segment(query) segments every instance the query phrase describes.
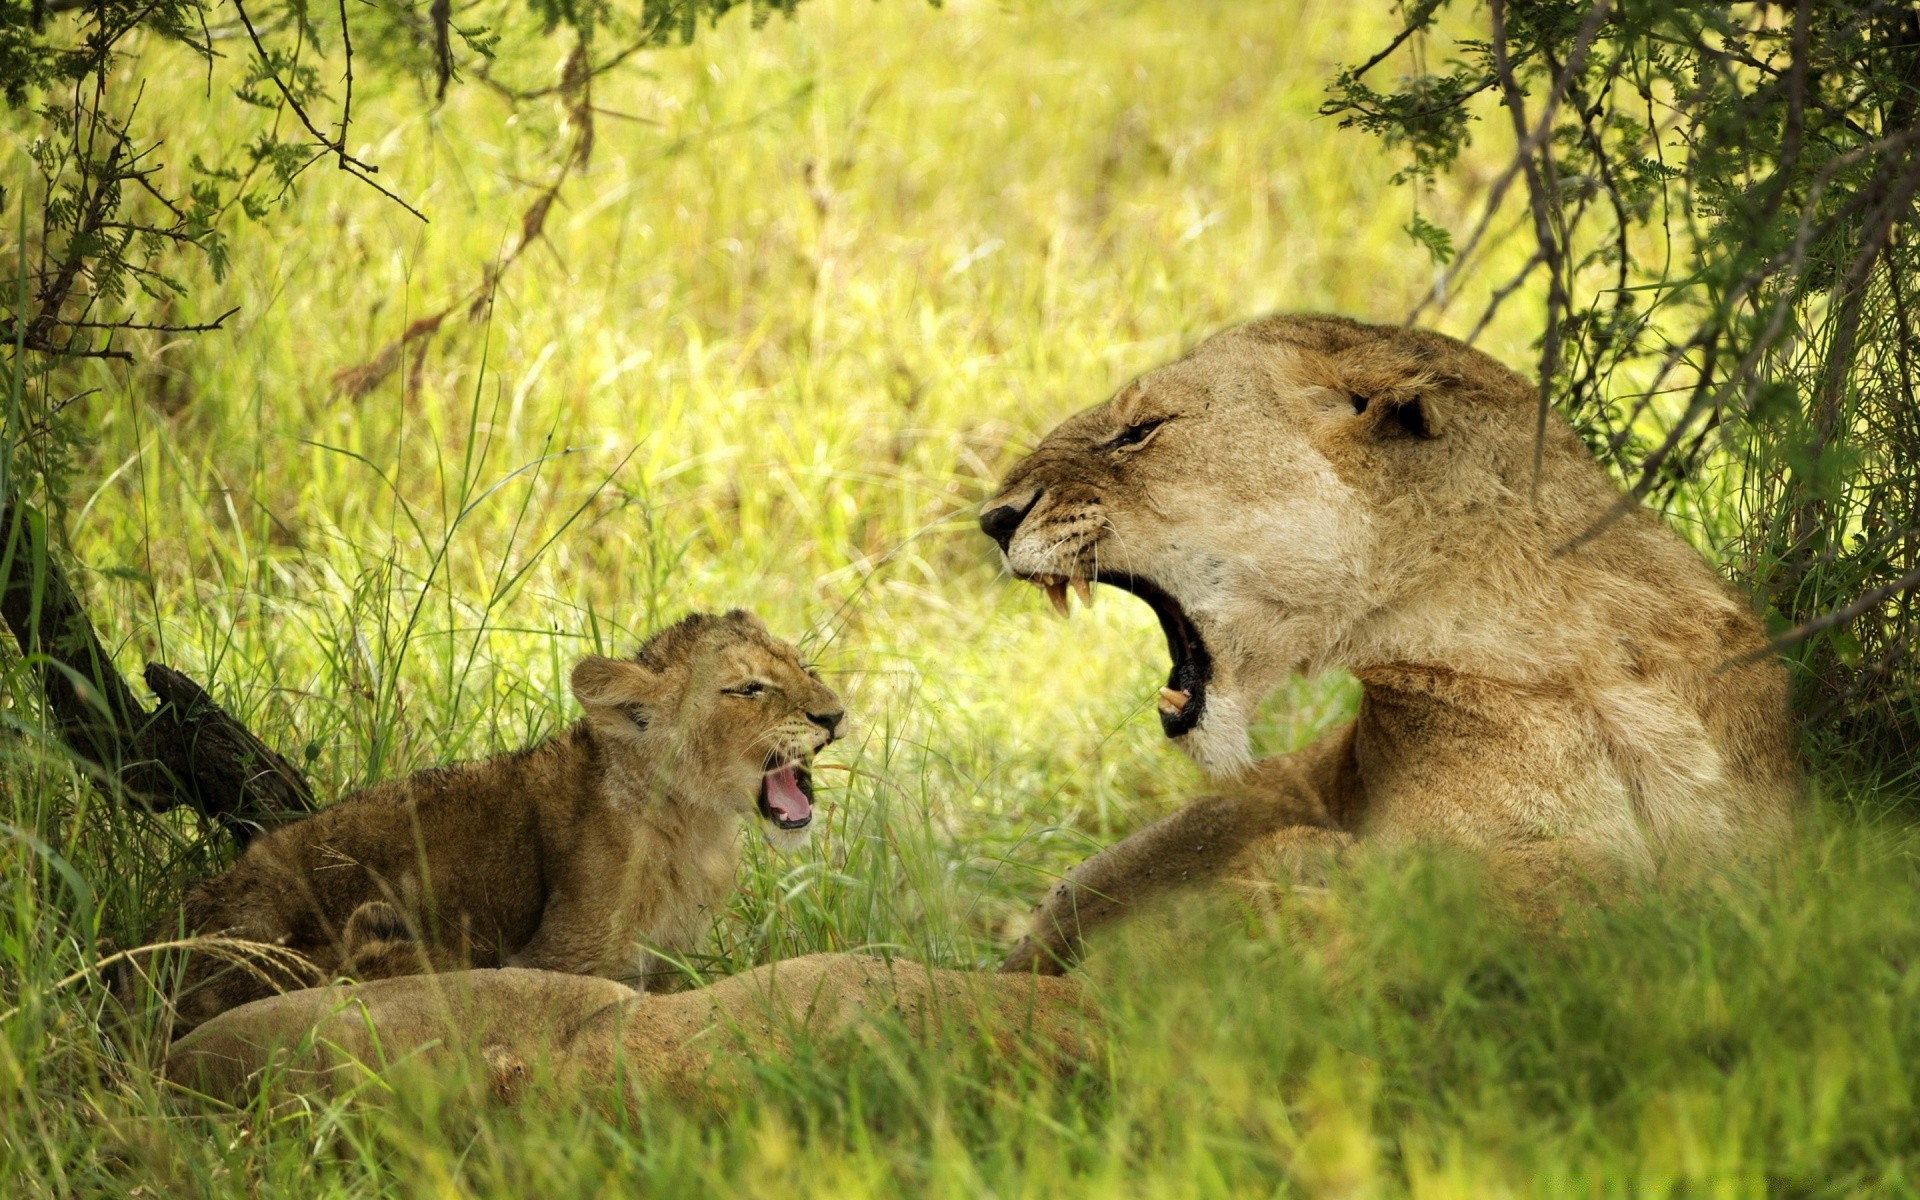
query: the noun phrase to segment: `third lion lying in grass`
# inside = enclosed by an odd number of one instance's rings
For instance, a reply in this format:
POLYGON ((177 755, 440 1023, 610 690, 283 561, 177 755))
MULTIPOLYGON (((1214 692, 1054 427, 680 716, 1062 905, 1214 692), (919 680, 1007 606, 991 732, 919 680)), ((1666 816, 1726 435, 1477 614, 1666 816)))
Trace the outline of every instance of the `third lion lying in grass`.
POLYGON ((739 821, 758 810, 777 843, 803 840, 812 814, 807 762, 842 728, 843 705, 789 646, 746 612, 693 615, 655 636, 630 660, 589 656, 574 667, 571 686, 586 715, 572 727, 527 750, 380 784, 255 842, 229 871, 189 888, 178 916, 153 931, 157 941, 181 929, 283 946, 313 962, 318 979, 225 962, 203 953, 189 957, 177 1010, 182 1031, 239 1004, 331 977, 345 965, 377 975, 428 967, 512 966, 643 981, 661 969, 660 957, 694 950, 735 878, 739 821), (366 943, 359 964, 346 964, 349 940, 366 943))
POLYGON ((1041 1063, 1060 1065, 1091 1060, 1099 1038, 1100 1021, 1084 986, 1072 979, 954 971, 856 954, 817 954, 763 966, 694 991, 648 996, 610 980, 519 969, 452 972, 290 992, 250 1003, 211 1020, 171 1048, 165 1075, 179 1085, 239 1104, 261 1085, 301 1092, 350 1092, 375 1072, 425 1070, 438 1079, 467 1071, 497 1100, 514 1102, 536 1076, 546 1075, 568 1094, 607 1092, 609 1084, 686 1096, 717 1084, 724 1093, 741 1085, 730 1073, 758 1056, 783 1053, 801 1041, 821 1043, 880 1019, 896 1019, 917 1037, 990 1038, 999 1057, 1030 1050, 1041 1063))

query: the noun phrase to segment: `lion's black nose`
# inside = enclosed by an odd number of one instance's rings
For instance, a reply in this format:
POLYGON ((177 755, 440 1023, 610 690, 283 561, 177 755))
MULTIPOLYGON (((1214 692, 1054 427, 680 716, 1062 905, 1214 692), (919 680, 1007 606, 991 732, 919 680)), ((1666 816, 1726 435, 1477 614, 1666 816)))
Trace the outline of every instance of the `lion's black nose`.
POLYGON ((838 737, 838 728, 845 715, 843 710, 829 713, 807 713, 808 720, 828 733, 830 739, 838 737))
POLYGON ((1004 504, 984 510, 979 517, 979 524, 983 532, 997 543, 1004 551, 1008 550, 1013 536, 1025 518, 1037 503, 1041 493, 1035 491, 1021 503, 1004 504))

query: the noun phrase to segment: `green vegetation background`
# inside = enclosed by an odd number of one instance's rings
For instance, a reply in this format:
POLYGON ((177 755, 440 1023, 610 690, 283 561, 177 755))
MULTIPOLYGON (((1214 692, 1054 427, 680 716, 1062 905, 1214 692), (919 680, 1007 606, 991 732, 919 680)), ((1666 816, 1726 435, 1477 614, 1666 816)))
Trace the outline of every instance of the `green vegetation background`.
MULTIPOLYGON (((1052 423, 1223 324, 1279 308, 1397 319, 1435 279, 1387 155, 1315 115, 1326 79, 1391 36, 1392 13, 1342 4, 813 2, 756 33, 743 18, 598 82, 595 152, 482 321, 455 321, 373 393, 350 400, 330 381, 471 287, 552 165, 565 114, 463 85, 436 111, 413 89, 359 81, 355 117, 385 183, 433 215, 427 226, 346 177, 314 169, 272 222, 240 228, 225 296, 243 307, 227 332, 146 351, 132 373, 100 369, 87 405, 96 453, 67 517, 91 605, 127 668, 157 657, 202 678, 333 793, 406 770, 520 745, 570 719, 564 669, 586 649, 624 646, 685 610, 746 605, 815 654, 860 721, 821 771, 823 818, 808 852, 779 858, 754 842, 740 895, 711 944, 713 973, 813 950, 883 949, 945 966, 990 966, 1056 873, 1203 788, 1159 734, 1151 707, 1166 655, 1150 613, 1115 593, 1062 627, 1037 592, 1006 581, 971 515, 994 478, 1052 423)), ((1912 1195, 1920 943, 1911 836, 1861 789, 1821 802, 1802 851, 1775 874, 1639 899, 1554 937, 1506 928, 1457 864, 1386 863, 1259 918, 1220 909, 1108 945, 1090 968, 1114 1028, 1107 1060, 1064 1078, 966 1045, 879 1038, 760 1067, 757 1091, 622 1110, 582 1101, 477 1113, 433 1092, 220 1112, 164 1095, 149 1074, 158 1040, 108 1038, 109 1000, 85 970, 103 944, 128 945, 186 877, 218 867, 219 837, 106 808, 59 758, 15 733, 0 802, 0 1178, 4 1194, 1017 1195, 1912 1195)), ((188 58, 151 75, 145 102, 170 113, 169 161, 221 142, 219 78, 188 58)), ((1288 688, 1262 714, 1262 749, 1296 747, 1351 713, 1352 685, 1333 679, 1288 688)), ((1470 167, 1423 201, 1444 225, 1487 181, 1470 167)), ((1481 340, 1511 364, 1528 362, 1523 312, 1481 340)), ((1711 550, 1711 517, 1684 530, 1711 550)))

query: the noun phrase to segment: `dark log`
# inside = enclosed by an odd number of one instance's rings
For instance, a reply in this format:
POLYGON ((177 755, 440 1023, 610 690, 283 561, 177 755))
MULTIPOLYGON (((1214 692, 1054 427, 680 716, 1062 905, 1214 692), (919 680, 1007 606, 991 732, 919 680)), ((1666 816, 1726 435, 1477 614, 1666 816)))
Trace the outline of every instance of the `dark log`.
POLYGON ((306 778, 290 761, 262 741, 216 703, 200 685, 186 675, 158 663, 148 663, 143 676, 162 704, 138 741, 157 760, 192 807, 229 828, 246 827, 237 837, 243 844, 255 829, 277 825, 311 813, 319 806, 306 778))
POLYGON ((130 733, 144 726, 147 715, 115 668, 57 562, 50 556, 43 515, 28 506, 0 502, 0 519, 5 531, 5 545, 0 550, 0 612, 23 655, 34 667, 57 734, 81 759, 116 775, 131 763, 130 733))
POLYGON ((318 807, 311 788, 299 770, 213 701, 205 689, 183 674, 159 664, 148 664, 144 677, 162 703, 151 713, 138 701, 112 661, 50 547, 43 516, 28 505, 0 501, 0 528, 6 535, 0 553, 0 613, 26 661, 33 665, 55 732, 106 795, 156 812, 186 806, 222 827, 243 847, 258 830, 303 816, 318 807))

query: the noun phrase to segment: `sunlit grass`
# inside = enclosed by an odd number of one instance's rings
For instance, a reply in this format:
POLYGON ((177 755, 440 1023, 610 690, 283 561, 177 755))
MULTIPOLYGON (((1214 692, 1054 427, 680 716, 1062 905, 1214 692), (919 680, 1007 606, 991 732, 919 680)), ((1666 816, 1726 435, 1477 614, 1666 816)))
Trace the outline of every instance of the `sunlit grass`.
MULTIPOLYGON (((238 230, 233 280, 187 304, 242 310, 226 333, 146 350, 133 372, 98 371, 67 529, 96 617, 129 668, 153 656, 198 676, 331 793, 412 768, 520 744, 570 718, 565 668, 586 649, 623 646, 687 609, 747 606, 816 655, 860 722, 821 774, 824 822, 810 851, 784 858, 754 844, 740 898, 709 946, 715 972, 814 949, 894 948, 942 966, 991 965, 1022 912, 1061 869, 1203 788, 1160 736, 1151 706, 1166 654, 1150 614, 1116 593, 1060 626, 1035 592, 1003 579, 971 512, 1001 471, 1055 421, 1222 325, 1276 308, 1398 319, 1434 281, 1433 264, 1400 230, 1411 213, 1376 145, 1314 116, 1330 73, 1381 44, 1393 14, 1346 5, 947 4, 814 0, 756 34, 740 19, 598 83, 595 155, 481 320, 452 319, 424 351, 358 400, 330 382, 466 291, 515 234, 530 182, 554 171, 562 112, 462 86, 436 111, 411 88, 359 87, 356 119, 385 182, 433 215, 426 226, 363 187, 316 169, 268 224, 238 230)), ((189 875, 219 866, 220 839, 106 807, 58 758, 12 742, 1 843, 0 1010, 0 1169, 21 1192, 395 1193, 1122 1194, 1622 1194, 1874 1191, 1912 1156, 1913 963, 1920 936, 1905 833, 1828 820, 1784 880, 1642 903, 1554 941, 1504 928, 1455 871, 1382 866, 1268 919, 1224 912, 1225 935, 1146 930, 1092 964, 1116 1030, 1108 1060, 1072 1077, 889 1042, 764 1064, 754 1094, 604 1113, 592 1100, 480 1116, 425 1096, 217 1115, 162 1095, 149 1078, 153 1039, 109 1040, 95 983, 49 989, 108 943, 126 944, 189 875)), ((1268 703, 1257 736, 1272 751, 1299 746, 1352 712, 1350 681, 1299 682, 1268 703)), ((173 161, 221 143, 201 82, 182 73, 166 104, 173 161)), ((1511 364, 1529 361, 1523 312, 1481 340, 1511 364)), ((1423 208, 1442 222, 1468 210, 1482 173, 1423 208)))

